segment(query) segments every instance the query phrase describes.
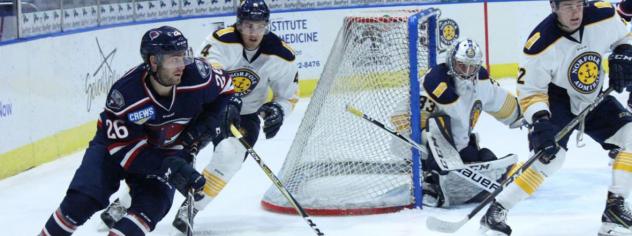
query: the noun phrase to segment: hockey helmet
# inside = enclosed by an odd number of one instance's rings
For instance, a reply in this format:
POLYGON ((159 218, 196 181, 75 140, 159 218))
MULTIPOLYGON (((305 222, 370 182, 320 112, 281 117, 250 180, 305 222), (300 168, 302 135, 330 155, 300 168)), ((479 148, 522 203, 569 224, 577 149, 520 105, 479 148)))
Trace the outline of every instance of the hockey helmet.
POLYGON ((184 64, 189 64, 193 61, 190 57, 190 51, 187 40, 179 30, 170 26, 161 26, 161 27, 148 30, 142 37, 140 48, 140 53, 145 63, 149 63, 149 57, 152 55, 162 55, 180 52, 184 52, 187 60, 184 64))
POLYGON ((632 16, 632 0, 623 0, 617 4, 617 13, 625 20, 629 22, 631 20, 632 16))
MULTIPOLYGON (((572 1, 570 0, 549 0, 551 4, 552 3, 555 3, 555 7, 559 7, 560 3, 564 1, 572 1)), ((582 0, 583 5, 584 7, 588 5, 588 1, 586 0, 582 0)))
POLYGON ((237 10, 238 23, 245 20, 256 21, 262 21, 269 22, 270 15, 270 11, 266 3, 262 0, 243 0, 237 10))
POLYGON ((448 52, 447 59, 447 64, 449 69, 449 73, 453 76, 457 77, 461 79, 466 79, 475 80, 478 73, 482 65, 483 61, 483 54, 481 49, 477 43, 470 39, 464 39, 452 45, 448 52))

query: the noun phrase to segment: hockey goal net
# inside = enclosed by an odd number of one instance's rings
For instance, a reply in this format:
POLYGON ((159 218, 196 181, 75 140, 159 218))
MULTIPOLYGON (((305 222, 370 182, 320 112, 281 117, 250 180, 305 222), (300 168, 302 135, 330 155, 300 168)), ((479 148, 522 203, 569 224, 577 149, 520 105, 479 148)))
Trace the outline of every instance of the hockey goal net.
MULTIPOLYGON (((380 16, 373 15, 351 16, 345 18, 322 74, 280 173, 279 177, 285 186, 310 215, 341 215, 370 214, 390 212, 414 205, 421 195, 418 159, 418 153, 404 146, 404 153, 392 149, 392 137, 382 130, 346 112, 344 107, 349 103, 383 123, 389 123, 389 118, 402 103, 409 104, 407 112, 413 116, 410 120, 419 121, 419 86, 417 77, 426 71, 429 66, 435 63, 436 45, 436 22, 439 10, 430 9, 421 11, 380 12, 380 16)), ((294 209, 273 185, 263 197, 262 206, 267 210, 284 213, 295 213, 294 209)), ((413 135, 420 139, 420 135, 415 131, 413 135)))

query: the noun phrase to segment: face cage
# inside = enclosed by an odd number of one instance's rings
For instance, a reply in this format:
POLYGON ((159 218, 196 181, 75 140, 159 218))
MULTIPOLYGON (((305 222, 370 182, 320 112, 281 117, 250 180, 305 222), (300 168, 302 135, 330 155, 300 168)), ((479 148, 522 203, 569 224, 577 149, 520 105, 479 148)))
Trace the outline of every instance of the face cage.
POLYGON ((479 63, 470 63, 462 62, 452 58, 450 58, 449 63, 449 68, 450 74, 451 74, 459 79, 468 80, 475 82, 477 76, 479 72, 481 67, 479 63))

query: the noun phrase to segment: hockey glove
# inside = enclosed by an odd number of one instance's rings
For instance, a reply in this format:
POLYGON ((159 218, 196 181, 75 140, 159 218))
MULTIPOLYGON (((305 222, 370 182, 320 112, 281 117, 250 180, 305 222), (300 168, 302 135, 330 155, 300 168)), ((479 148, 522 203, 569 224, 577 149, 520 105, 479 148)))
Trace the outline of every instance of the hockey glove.
POLYGON ((530 144, 533 149, 535 153, 542 151, 545 155, 540 159, 543 163, 548 164, 555 156, 559 149, 555 141, 555 127, 549 119, 549 113, 545 111, 540 111, 535 114, 531 132, 528 134, 529 138, 530 144))
POLYGON ((632 91, 632 46, 627 44, 621 44, 614 49, 612 53, 608 58, 609 68, 609 86, 615 89, 619 93, 623 92, 624 88, 628 91, 632 91))
POLYGON ((182 194, 186 196, 189 189, 193 189, 195 193, 201 192, 203 189, 206 181, 204 177, 193 168, 186 160, 179 156, 171 156, 164 159, 162 163, 161 170, 164 176, 163 178, 170 184, 174 187, 182 194))
POLYGON ((273 138, 279 130, 283 122, 284 117, 284 113, 282 107, 278 104, 274 102, 269 102, 262 105, 258 111, 260 115, 264 120, 263 130, 267 139, 273 138))
POLYGON ((233 96, 227 97, 224 106, 220 110, 219 115, 220 113, 219 121, 220 119, 220 126, 223 138, 226 138, 232 136, 230 129, 230 125, 232 124, 239 128, 240 124, 240 113, 242 105, 242 100, 234 94, 233 96))
POLYGON ((189 154, 187 159, 190 163, 193 155, 195 155, 202 149, 211 142, 214 134, 214 130, 217 126, 217 119, 210 115, 211 111, 203 111, 196 119, 191 122, 180 137, 181 142, 184 147, 184 150, 189 154))

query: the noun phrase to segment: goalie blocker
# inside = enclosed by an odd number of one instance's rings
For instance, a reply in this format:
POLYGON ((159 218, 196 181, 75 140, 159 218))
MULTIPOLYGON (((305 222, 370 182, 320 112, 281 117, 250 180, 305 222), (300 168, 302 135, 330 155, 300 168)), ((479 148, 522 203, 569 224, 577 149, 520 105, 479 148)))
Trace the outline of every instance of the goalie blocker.
POLYGON ((431 150, 423 161, 422 167, 424 180, 423 187, 424 192, 423 205, 434 207, 445 207, 478 202, 482 202, 488 191, 500 187, 497 182, 502 182, 516 165, 518 157, 513 153, 499 158, 490 150, 486 148, 480 148, 478 144, 478 137, 475 133, 470 134, 470 141, 467 146, 459 151, 456 150, 450 131, 450 116, 433 116, 428 119, 425 131, 427 140, 433 139, 426 146, 431 150), (459 159, 463 160, 466 169, 462 169, 450 171, 443 171, 439 166, 444 158, 435 158, 435 155, 458 155, 459 159))

